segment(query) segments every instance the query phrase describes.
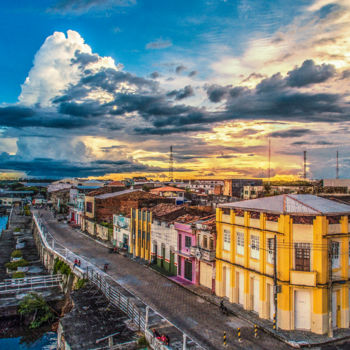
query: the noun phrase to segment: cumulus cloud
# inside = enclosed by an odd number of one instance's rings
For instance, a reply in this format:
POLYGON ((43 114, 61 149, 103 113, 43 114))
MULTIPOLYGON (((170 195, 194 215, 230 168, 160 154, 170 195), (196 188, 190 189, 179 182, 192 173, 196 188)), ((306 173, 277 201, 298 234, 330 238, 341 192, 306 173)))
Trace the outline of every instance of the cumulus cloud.
POLYGON ((334 66, 329 64, 315 65, 314 60, 307 60, 303 62, 301 67, 288 72, 287 82, 289 86, 296 87, 302 87, 307 85, 321 83, 325 81, 334 76, 336 72, 334 66))
POLYGON ((77 32, 68 29, 67 36, 61 32, 56 32, 47 38, 35 56, 33 65, 25 81, 22 86, 22 90, 19 99, 20 103, 24 105, 32 105, 39 104, 46 107, 51 105, 51 99, 58 95, 70 85, 76 84, 82 76, 83 73, 81 68, 88 65, 93 69, 96 67, 111 67, 118 69, 115 65, 113 59, 109 57, 98 57, 92 54, 91 49, 77 32))

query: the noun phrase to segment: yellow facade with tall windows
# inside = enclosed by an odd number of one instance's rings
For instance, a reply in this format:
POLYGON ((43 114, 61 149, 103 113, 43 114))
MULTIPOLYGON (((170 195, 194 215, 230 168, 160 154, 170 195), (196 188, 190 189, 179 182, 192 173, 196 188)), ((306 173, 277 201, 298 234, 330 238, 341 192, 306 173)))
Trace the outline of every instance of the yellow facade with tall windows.
POLYGON ((282 195, 225 204, 217 208, 216 282, 216 294, 225 297, 232 303, 241 304, 244 309, 256 312, 261 318, 273 320, 275 314, 278 327, 285 330, 301 329, 324 335, 334 328, 349 328, 349 301, 350 297, 349 266, 350 261, 349 248, 349 222, 350 206, 311 195, 282 195), (274 312, 277 304, 277 313, 274 312))
POLYGON ((145 209, 131 209, 131 214, 130 227, 131 237, 130 252, 133 256, 141 258, 148 261, 151 261, 151 232, 152 216, 152 212, 145 209))

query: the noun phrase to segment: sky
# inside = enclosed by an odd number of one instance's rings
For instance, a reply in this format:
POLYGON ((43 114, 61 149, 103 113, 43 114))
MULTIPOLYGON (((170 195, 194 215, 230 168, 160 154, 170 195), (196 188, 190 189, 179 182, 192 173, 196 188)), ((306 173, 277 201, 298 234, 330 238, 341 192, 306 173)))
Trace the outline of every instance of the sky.
POLYGON ((175 178, 266 178, 268 174, 268 139, 271 143, 271 175, 277 179, 294 179, 302 176, 303 150, 307 150, 307 170, 309 178, 335 178, 336 151, 339 151, 340 177, 347 178, 350 170, 349 112, 350 52, 350 4, 348 0, 173 0, 17 0, 0 2, 0 28, 3 34, 0 39, 0 165, 1 177, 23 176, 32 177, 101 177, 115 179, 141 175, 162 179, 168 178, 169 148, 173 146, 175 178))

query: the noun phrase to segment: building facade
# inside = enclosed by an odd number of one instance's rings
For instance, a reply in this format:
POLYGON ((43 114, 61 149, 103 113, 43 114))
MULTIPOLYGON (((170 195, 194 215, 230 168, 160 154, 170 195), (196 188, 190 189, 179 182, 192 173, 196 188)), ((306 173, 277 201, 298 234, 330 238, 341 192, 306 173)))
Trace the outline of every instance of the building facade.
POLYGON ((130 226, 130 218, 124 215, 120 214, 114 214, 113 217, 113 239, 116 247, 126 250, 128 252, 130 252, 130 243, 131 239, 130 226))
POLYGON ((175 253, 177 244, 177 232, 174 226, 174 222, 168 222, 164 220, 157 219, 153 219, 151 226, 151 230, 152 248, 151 254, 153 263, 155 263, 161 268, 166 271, 170 274, 175 275, 177 274, 177 254, 175 253))
POLYGON ((196 236, 195 232, 194 227, 191 223, 183 223, 175 222, 175 228, 178 234, 178 245, 177 249, 178 261, 178 267, 177 276, 186 280, 194 284, 197 284, 196 264, 196 260, 195 256, 191 254, 191 247, 196 246, 196 236))
POLYGON ((148 210, 146 208, 142 209, 138 209, 132 208, 131 210, 130 229, 131 233, 130 252, 133 256, 138 257, 151 263, 151 233, 152 213, 148 210))
POLYGON ((211 289, 212 293, 215 293, 215 276, 216 278, 215 269, 216 241, 216 223, 215 214, 211 217, 200 220, 195 223, 196 237, 196 245, 191 247, 191 255, 195 257, 196 276, 198 284, 207 288, 211 289))
POLYGON ((286 330, 302 329, 321 334, 330 333, 333 328, 349 328, 349 301, 350 297, 349 268, 350 259, 349 250, 349 222, 350 206, 311 195, 281 195, 276 196, 237 202, 223 205, 217 209, 216 284, 216 295, 227 298, 230 302, 240 304, 244 309, 253 311, 262 318, 272 320, 276 314, 278 328, 286 330))

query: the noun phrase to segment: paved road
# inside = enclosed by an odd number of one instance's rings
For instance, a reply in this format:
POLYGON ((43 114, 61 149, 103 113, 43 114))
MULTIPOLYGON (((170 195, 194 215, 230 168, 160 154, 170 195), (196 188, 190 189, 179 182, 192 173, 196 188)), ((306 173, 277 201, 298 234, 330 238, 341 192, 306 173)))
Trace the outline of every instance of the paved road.
POLYGON ((71 228, 67 225, 54 220, 50 212, 41 210, 42 218, 50 232, 56 240, 78 255, 85 257, 93 263, 102 268, 104 263, 109 263, 109 275, 121 285, 126 287, 130 291, 179 328, 183 330, 194 340, 207 349, 223 349, 223 331, 227 332, 228 348, 263 349, 291 349, 287 345, 261 332, 258 338, 254 339, 252 327, 245 321, 233 316, 228 317, 222 315, 218 307, 206 301, 180 286, 170 281, 166 278, 156 273, 147 267, 122 256, 113 254, 108 254, 108 250, 92 239, 71 228), (242 343, 238 343, 236 329, 241 328, 243 339, 242 343))

